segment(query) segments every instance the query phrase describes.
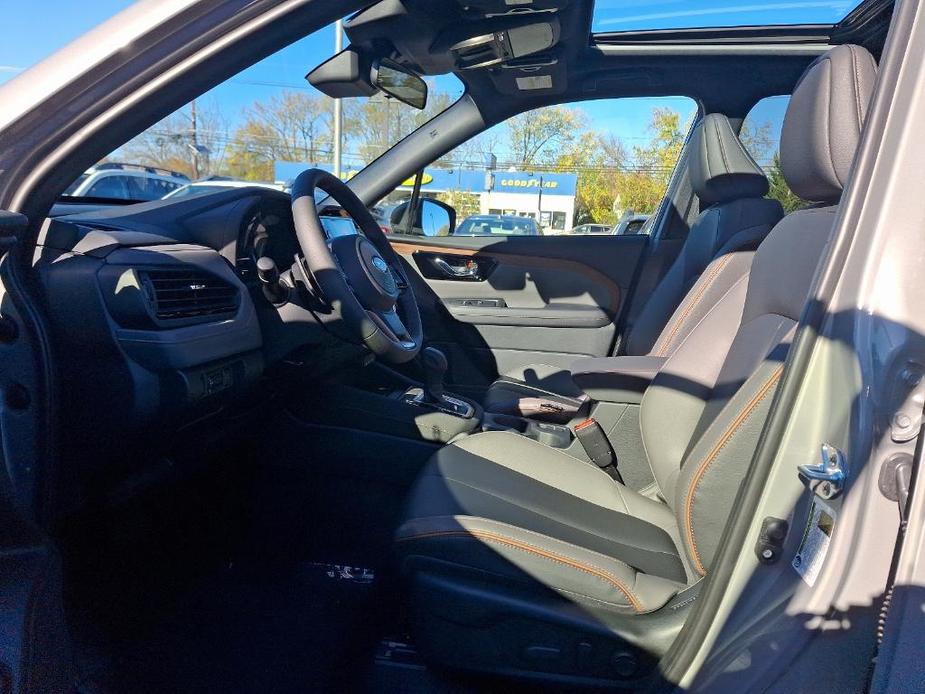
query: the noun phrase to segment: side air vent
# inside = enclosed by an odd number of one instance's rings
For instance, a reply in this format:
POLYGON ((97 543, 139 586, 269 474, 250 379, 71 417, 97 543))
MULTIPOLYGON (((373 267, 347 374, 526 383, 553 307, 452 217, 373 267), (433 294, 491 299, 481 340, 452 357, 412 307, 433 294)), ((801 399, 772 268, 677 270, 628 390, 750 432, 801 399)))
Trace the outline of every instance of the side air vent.
POLYGON ((209 273, 198 270, 166 269, 150 269, 139 272, 147 297, 157 319, 167 321, 208 317, 212 319, 234 315, 238 307, 238 289, 225 281, 209 273))

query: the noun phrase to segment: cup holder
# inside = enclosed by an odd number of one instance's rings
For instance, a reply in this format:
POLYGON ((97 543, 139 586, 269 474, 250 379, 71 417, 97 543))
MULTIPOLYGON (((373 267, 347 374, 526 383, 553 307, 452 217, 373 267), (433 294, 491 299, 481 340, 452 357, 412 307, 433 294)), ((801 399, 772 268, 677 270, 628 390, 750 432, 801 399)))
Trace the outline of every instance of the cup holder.
POLYGON ((513 431, 524 435, 528 431, 529 421, 523 418, 511 415, 490 413, 485 413, 483 420, 483 431, 513 431))
POLYGON ((567 448, 572 442, 572 434, 567 426, 532 421, 524 418, 505 414, 485 413, 482 426, 483 431, 508 431, 517 433, 549 446, 557 448, 567 448))

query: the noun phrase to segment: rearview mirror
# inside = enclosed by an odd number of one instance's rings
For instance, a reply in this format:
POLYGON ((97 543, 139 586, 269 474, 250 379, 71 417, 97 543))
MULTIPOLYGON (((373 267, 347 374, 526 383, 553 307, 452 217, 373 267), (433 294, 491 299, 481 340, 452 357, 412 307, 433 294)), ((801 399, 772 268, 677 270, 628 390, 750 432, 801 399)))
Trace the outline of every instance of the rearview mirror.
POLYGON ((373 85, 384 93, 406 104, 418 109, 424 109, 427 99, 428 88, 426 83, 421 77, 400 65, 388 59, 382 59, 373 66, 372 79, 373 85))

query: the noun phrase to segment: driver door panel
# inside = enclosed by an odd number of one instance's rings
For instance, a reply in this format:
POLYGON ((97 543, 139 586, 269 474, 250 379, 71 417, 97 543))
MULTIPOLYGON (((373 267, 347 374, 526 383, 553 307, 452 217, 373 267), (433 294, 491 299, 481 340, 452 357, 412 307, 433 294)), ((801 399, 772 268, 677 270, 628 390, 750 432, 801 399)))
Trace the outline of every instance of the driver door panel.
POLYGON ((450 388, 477 398, 500 373, 538 362, 567 367, 578 357, 609 355, 617 335, 623 306, 648 240, 648 236, 470 237, 411 237, 395 235, 389 240, 410 269, 428 342, 446 352, 451 367, 446 378, 450 388))

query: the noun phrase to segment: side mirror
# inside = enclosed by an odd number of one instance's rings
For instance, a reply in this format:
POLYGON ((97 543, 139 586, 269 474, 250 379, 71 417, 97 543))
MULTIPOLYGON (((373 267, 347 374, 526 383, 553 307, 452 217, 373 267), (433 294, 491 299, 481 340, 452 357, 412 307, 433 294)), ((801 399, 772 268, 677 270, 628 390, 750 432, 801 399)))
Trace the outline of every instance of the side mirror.
POLYGON ((456 211, 452 206, 437 200, 429 198, 420 198, 410 229, 406 232, 406 217, 410 205, 410 201, 403 202, 394 208, 390 215, 390 221, 392 228, 392 233, 408 233, 425 237, 446 236, 452 235, 455 229, 456 221, 456 211))
POLYGON ((393 61, 386 59, 381 59, 374 64, 371 75, 373 85, 382 92, 406 104, 418 109, 424 109, 427 101, 428 89, 427 84, 421 77, 393 61))

